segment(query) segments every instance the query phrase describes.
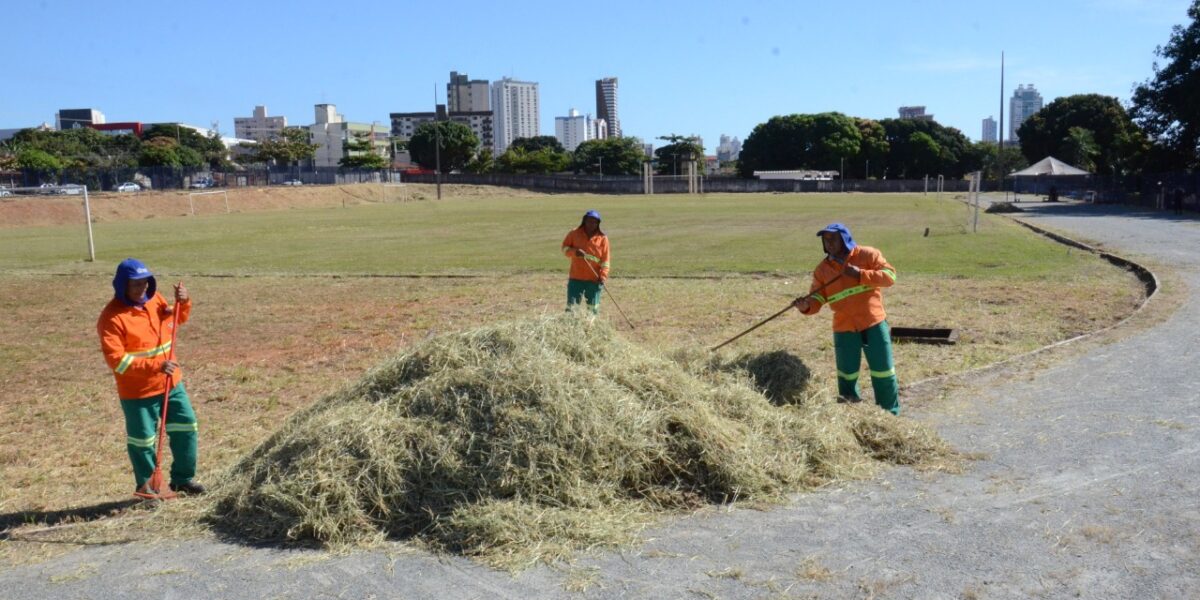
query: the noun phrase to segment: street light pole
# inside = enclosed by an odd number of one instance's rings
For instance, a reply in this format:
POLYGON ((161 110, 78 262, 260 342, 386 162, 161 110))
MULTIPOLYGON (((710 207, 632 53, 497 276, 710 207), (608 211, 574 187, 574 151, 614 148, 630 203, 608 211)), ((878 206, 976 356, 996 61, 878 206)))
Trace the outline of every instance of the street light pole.
POLYGON ((599 178, 602 179, 603 177, 603 158, 601 155, 599 158, 598 156, 599 178))

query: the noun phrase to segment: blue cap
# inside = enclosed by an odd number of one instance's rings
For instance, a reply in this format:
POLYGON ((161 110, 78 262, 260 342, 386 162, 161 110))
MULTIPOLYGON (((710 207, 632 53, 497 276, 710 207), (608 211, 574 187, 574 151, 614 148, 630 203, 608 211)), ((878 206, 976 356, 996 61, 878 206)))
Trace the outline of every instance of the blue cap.
POLYGON ((133 258, 127 258, 118 265, 112 282, 114 287, 115 297, 120 299, 129 306, 140 306, 156 294, 156 281, 150 269, 142 262, 133 258), (144 297, 137 302, 133 302, 127 298, 126 292, 128 280, 150 279, 144 297))
POLYGON ((585 213, 583 218, 594 218, 598 221, 602 220, 599 212, 593 209, 589 210, 585 213))
POLYGON ((840 235, 847 251, 851 250, 856 247, 855 243, 848 228, 843 223, 832 223, 816 233, 818 237, 825 233, 835 233, 840 235))

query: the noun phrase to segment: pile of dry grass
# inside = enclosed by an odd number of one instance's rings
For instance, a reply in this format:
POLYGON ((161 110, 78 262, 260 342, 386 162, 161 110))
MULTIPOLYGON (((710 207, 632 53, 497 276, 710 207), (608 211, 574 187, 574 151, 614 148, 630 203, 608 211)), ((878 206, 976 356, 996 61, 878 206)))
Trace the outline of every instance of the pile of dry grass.
POLYGON ((926 427, 868 405, 836 405, 831 399, 805 393, 807 370, 792 356, 780 354, 724 360, 695 353, 668 358, 628 342, 600 321, 568 316, 496 325, 432 339, 375 368, 355 384, 295 416, 220 481, 210 519, 217 529, 253 541, 314 541, 331 546, 413 537, 438 549, 459 552, 512 568, 537 560, 554 560, 581 548, 627 542, 659 512, 743 499, 775 500, 792 491, 871 473, 877 461, 934 466, 953 464, 956 455, 926 427), (777 407, 755 388, 755 381, 781 405, 777 407))

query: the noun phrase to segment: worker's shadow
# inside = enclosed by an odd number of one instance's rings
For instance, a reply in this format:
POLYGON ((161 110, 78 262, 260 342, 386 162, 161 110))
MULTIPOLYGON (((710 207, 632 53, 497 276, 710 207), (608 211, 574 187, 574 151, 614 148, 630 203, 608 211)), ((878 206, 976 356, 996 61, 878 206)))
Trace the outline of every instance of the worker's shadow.
POLYGON ((97 520, 114 516, 142 502, 137 498, 59 510, 47 511, 21 511, 9 513, 0 513, 0 541, 11 540, 21 527, 33 525, 44 527, 77 523, 97 520))

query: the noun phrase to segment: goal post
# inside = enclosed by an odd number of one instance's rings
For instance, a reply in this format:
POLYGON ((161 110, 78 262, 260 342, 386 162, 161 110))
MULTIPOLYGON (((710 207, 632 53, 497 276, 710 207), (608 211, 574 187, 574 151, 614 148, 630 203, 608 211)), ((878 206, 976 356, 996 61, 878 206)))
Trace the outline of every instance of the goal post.
POLYGON ((95 248, 89 192, 87 186, 72 184, 62 185, 44 184, 38 187, 8 187, 0 185, 0 202, 35 199, 48 196, 78 196, 82 201, 83 211, 86 224, 88 255, 87 261, 95 262, 95 248))
POLYGON ((215 195, 219 194, 224 196, 224 202, 227 214, 231 212, 228 197, 227 191, 221 190, 216 191, 196 192, 189 192, 188 197, 191 216, 195 216, 195 196, 215 195))
POLYGON ((393 194, 397 195, 399 199, 397 201, 406 203, 409 199, 409 192, 406 183, 390 183, 385 181, 382 185, 382 202, 390 202, 393 194))

